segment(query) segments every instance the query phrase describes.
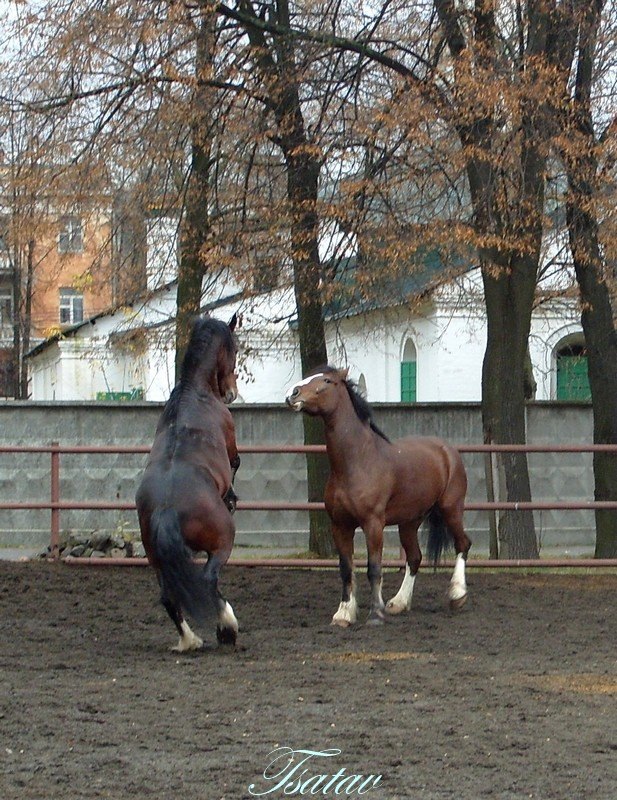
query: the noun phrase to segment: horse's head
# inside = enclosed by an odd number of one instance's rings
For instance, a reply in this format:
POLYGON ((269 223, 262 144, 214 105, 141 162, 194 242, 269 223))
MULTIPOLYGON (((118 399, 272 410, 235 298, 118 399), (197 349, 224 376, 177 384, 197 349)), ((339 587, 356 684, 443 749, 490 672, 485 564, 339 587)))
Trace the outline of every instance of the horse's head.
POLYGON ((318 415, 327 414, 335 408, 339 400, 339 389, 344 388, 348 373, 347 369, 338 370, 332 367, 325 367, 295 384, 288 391, 286 395, 286 402, 295 412, 303 411, 310 415, 318 415))
POLYGON ((227 327, 231 335, 223 341, 218 353, 216 367, 216 387, 220 396, 224 403, 230 404, 238 397, 236 369, 237 345, 234 335, 238 315, 234 314, 227 327))
POLYGON ((237 319, 235 314, 229 324, 206 316, 198 318, 194 324, 183 363, 181 381, 185 384, 194 384, 204 389, 208 387, 213 393, 227 404, 233 402, 238 395, 235 371, 236 367, 237 345, 234 334, 237 319))

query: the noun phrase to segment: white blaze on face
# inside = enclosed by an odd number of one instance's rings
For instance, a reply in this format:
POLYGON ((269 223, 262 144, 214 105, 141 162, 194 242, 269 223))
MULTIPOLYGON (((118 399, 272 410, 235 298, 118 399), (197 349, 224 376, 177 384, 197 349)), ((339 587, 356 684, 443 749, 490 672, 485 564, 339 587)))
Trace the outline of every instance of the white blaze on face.
POLYGON ((296 410, 300 410, 303 404, 300 402, 293 403, 292 399, 292 395, 295 390, 304 386, 309 385, 312 380, 319 377, 323 377, 324 373, 317 373, 301 380, 290 387, 289 388, 286 393, 286 399, 292 406, 296 410))

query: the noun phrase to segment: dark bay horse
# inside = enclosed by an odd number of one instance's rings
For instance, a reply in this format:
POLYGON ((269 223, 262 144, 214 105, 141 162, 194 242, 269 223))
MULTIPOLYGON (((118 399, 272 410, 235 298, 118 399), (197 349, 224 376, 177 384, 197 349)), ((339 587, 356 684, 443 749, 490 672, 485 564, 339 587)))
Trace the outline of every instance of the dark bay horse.
POLYGON ((357 622, 356 588, 353 567, 353 541, 356 528, 361 527, 365 533, 368 555, 368 577, 371 589, 369 623, 382 623, 386 613, 399 614, 410 609, 414 583, 422 558, 418 542, 418 528, 425 518, 429 523, 428 553, 436 563, 449 538, 453 540, 457 556, 448 594, 452 609, 462 607, 467 597, 465 562, 471 543, 463 529, 463 513, 467 482, 466 474, 458 451, 437 438, 407 437, 392 442, 374 425, 371 408, 347 378, 347 371, 327 366, 294 385, 287 393, 286 402, 296 411, 322 417, 325 424, 326 445, 331 472, 325 491, 325 506, 331 520, 333 536, 338 553, 343 586, 341 603, 331 623, 344 627, 357 622), (406 555, 405 575, 399 592, 385 605, 382 596, 382 558, 384 525, 398 525, 401 544, 406 555))
POLYGON ((220 570, 230 557, 236 529, 232 516, 236 504, 232 484, 239 462, 232 416, 227 406, 237 397, 235 368, 237 349, 233 333, 236 322, 235 314, 229 325, 209 317, 199 318, 194 324, 182 367, 180 381, 172 392, 159 420, 152 449, 135 498, 142 539, 148 560, 156 571, 161 589, 161 601, 178 631, 181 638, 174 650, 181 652, 200 648, 203 642, 190 628, 183 614, 187 613, 200 622, 217 619, 217 637, 220 643, 235 643, 238 627, 231 605, 222 598, 217 587, 220 570), (205 568, 192 560, 193 553, 203 551, 209 555, 205 568))

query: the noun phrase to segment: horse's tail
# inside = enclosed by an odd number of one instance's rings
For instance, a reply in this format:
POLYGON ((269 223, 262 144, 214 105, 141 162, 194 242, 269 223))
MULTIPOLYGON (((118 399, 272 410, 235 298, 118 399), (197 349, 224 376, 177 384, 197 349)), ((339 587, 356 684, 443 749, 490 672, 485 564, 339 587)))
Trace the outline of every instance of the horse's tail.
POLYGON ((440 559, 443 552, 449 548, 452 544, 452 537, 445 522, 441 511, 437 505, 434 505, 429 512, 427 519, 428 527, 427 554, 432 563, 436 565, 440 559))
POLYGON ((191 551, 184 542, 177 511, 171 507, 154 510, 150 523, 151 541, 160 577, 162 592, 199 622, 205 622, 214 617, 217 611, 216 602, 216 588, 206 581, 203 570, 193 561, 191 551))

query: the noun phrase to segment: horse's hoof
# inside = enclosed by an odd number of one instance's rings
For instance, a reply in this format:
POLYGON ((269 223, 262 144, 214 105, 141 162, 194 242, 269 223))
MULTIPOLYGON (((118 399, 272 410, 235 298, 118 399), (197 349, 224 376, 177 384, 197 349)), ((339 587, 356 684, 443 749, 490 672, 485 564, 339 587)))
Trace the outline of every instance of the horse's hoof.
POLYGON ((386 608, 386 613, 389 615, 398 615, 404 613, 409 610, 406 606, 396 604, 392 600, 387 603, 386 608))
POLYGON ((345 629, 351 626, 351 621, 346 619, 339 618, 333 617, 331 622, 331 626, 338 627, 345 629))
POLYGON ((232 628, 226 627, 225 628, 217 627, 216 636, 217 634, 217 640, 220 645, 235 645, 237 637, 237 631, 232 628))
POLYGON ((449 606, 451 611, 457 611, 461 609, 465 604, 469 595, 465 594, 458 598, 451 598, 449 602, 449 606))
POLYGON ((181 636, 177 645, 171 648, 171 651, 175 653, 183 653, 203 649, 203 640, 198 636, 194 634, 191 630, 187 628, 182 636, 181 636))
POLYGON ((384 624, 386 620, 385 614, 383 610, 379 610, 381 611, 371 612, 366 622, 366 626, 380 626, 384 624))

